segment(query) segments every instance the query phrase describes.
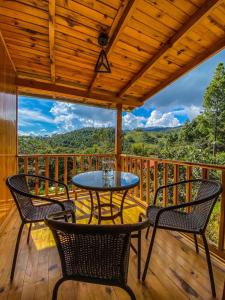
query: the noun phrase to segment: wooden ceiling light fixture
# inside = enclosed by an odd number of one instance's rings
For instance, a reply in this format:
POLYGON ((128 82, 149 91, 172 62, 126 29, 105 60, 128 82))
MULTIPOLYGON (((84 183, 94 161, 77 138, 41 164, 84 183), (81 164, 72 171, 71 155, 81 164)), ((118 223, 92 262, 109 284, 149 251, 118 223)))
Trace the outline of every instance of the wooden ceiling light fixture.
POLYGON ((108 34, 104 32, 101 32, 98 38, 98 43, 102 48, 99 55, 97 62, 95 66, 95 72, 98 73, 111 73, 111 70, 110 65, 108 61, 106 52, 105 52, 104 48, 108 43, 108 34))

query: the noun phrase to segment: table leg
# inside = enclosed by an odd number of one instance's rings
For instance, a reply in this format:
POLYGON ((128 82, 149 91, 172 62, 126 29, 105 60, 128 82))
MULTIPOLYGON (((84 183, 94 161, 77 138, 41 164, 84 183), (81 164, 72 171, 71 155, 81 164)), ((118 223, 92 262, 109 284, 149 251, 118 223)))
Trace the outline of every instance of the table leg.
POLYGON ((113 192, 110 192, 110 210, 113 223, 115 224, 115 222, 113 216, 113 208, 112 204, 114 203, 112 203, 113 197, 113 192))
POLYGON ((98 224, 102 223, 101 222, 101 206, 99 194, 96 190, 96 195, 98 206, 98 224))
POLYGON ((93 198, 92 192, 90 190, 89 193, 91 201, 91 211, 89 219, 88 224, 90 224, 92 220, 94 207, 93 198))
POLYGON ((121 224, 123 224, 123 209, 124 201, 126 197, 128 190, 125 190, 123 194, 123 195, 120 208, 120 212, 121 224))

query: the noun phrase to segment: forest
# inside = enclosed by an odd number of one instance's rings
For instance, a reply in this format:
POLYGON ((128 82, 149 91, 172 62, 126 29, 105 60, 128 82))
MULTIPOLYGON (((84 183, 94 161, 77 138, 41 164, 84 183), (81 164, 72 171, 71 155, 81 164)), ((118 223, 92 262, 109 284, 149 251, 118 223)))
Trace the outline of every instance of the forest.
MULTIPOLYGON (((122 149, 123 153, 148 156, 196 162, 204 162, 218 164, 225 164, 225 158, 225 68, 223 63, 219 63, 215 71, 214 76, 204 94, 203 101, 203 109, 201 114, 191 121, 186 121, 180 128, 159 128, 152 130, 138 128, 131 131, 124 131, 122 139, 122 149)), ((114 149, 114 128, 83 128, 78 130, 61 134, 57 134, 50 136, 19 136, 19 153, 23 154, 48 153, 113 153, 114 149)))

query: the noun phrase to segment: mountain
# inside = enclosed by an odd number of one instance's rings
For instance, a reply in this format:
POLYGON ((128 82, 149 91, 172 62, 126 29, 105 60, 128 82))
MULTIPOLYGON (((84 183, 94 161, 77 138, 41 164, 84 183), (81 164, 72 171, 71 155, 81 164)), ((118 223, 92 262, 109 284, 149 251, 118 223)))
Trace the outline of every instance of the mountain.
MULTIPOLYGON (((27 154, 33 154, 38 153, 42 154, 47 153, 114 153, 114 140, 115 128, 83 128, 65 133, 59 134, 55 134, 51 136, 19 136, 19 153, 27 154)), ((126 131, 123 132, 123 149, 131 153, 135 152, 132 149, 136 147, 141 148, 147 148, 154 143, 158 143, 161 138, 168 132, 175 130, 170 128, 163 128, 153 127, 155 128, 142 129, 138 129, 126 131)))

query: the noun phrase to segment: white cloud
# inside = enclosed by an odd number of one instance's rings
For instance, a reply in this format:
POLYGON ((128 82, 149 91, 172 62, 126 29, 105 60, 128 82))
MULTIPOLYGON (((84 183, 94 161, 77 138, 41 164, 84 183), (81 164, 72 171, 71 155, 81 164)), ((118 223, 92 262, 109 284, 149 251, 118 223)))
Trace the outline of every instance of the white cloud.
POLYGON ((137 116, 131 113, 126 113, 123 117, 123 125, 124 129, 128 129, 130 130, 139 127, 145 127, 146 119, 145 117, 137 116))
POLYGON ((32 110, 24 108, 20 108, 19 111, 19 121, 21 126, 26 125, 27 125, 32 122, 39 121, 39 122, 52 123, 53 121, 53 119, 43 114, 38 110, 32 110))
POLYGON ((184 107, 178 110, 172 112, 174 113, 174 114, 178 116, 187 116, 191 122, 194 118, 195 118, 201 113, 202 109, 202 107, 200 106, 191 105, 189 106, 182 106, 184 107))
POLYGON ((175 117, 173 112, 163 113, 157 110, 153 110, 150 116, 147 120, 146 127, 175 127, 180 125, 180 124, 179 120, 175 117))
POLYGON ((175 117, 174 112, 163 113, 157 110, 153 110, 150 114, 150 116, 149 117, 137 116, 132 113, 127 113, 127 114, 123 116, 123 125, 124 129, 144 128, 149 127, 175 127, 180 125, 180 124, 179 120, 175 117))
POLYGON ((99 108, 88 106, 81 105, 62 102, 55 102, 53 106, 50 111, 53 116, 54 121, 58 128, 58 132, 62 132, 74 130, 83 127, 108 127, 115 126, 115 119, 116 113, 112 110, 99 108))

